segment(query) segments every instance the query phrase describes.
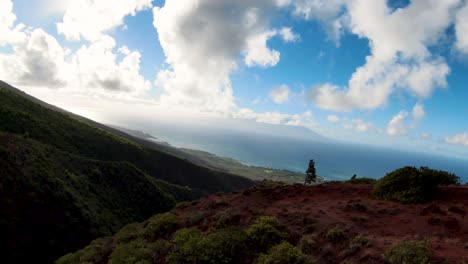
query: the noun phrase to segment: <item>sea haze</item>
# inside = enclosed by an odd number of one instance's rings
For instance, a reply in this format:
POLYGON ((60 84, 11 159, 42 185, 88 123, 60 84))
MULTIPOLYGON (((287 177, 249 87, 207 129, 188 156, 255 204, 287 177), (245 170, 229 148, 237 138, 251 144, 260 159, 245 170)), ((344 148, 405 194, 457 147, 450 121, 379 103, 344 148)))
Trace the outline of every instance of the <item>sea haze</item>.
POLYGON ((302 172, 306 170, 309 159, 314 159, 316 163, 317 173, 328 180, 343 180, 348 179, 354 175, 376 178, 382 177, 387 173, 404 166, 427 166, 431 168, 452 172, 460 176, 462 183, 468 182, 468 161, 460 159, 428 154, 418 153, 373 146, 345 143, 324 138, 307 129, 292 127, 290 131, 281 126, 261 124, 246 121, 238 122, 219 121, 215 123, 189 123, 181 122, 177 124, 162 121, 144 122, 139 122, 132 120, 131 124, 127 123, 126 126, 143 130, 172 145, 178 147, 197 149, 210 152, 217 155, 233 158, 247 164, 297 171, 302 172))

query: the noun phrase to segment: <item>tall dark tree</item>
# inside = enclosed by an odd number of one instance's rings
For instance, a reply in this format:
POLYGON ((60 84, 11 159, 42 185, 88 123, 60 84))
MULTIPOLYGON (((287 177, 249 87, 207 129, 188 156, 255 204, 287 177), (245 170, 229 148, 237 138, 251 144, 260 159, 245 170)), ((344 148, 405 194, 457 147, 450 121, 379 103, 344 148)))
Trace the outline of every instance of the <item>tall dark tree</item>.
POLYGON ((304 185, 309 184, 316 181, 317 176, 316 173, 315 164, 314 160, 310 160, 309 163, 308 168, 306 172, 305 182, 304 185))

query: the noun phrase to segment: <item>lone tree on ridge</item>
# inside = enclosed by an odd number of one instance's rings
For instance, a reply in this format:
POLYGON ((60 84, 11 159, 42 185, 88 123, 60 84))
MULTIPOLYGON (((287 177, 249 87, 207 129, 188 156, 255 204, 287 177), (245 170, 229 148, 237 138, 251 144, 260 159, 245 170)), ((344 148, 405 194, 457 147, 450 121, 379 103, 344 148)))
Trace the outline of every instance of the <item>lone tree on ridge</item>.
POLYGON ((306 172, 305 182, 304 185, 309 184, 316 181, 317 176, 316 173, 315 164, 314 160, 310 160, 307 171, 306 172))

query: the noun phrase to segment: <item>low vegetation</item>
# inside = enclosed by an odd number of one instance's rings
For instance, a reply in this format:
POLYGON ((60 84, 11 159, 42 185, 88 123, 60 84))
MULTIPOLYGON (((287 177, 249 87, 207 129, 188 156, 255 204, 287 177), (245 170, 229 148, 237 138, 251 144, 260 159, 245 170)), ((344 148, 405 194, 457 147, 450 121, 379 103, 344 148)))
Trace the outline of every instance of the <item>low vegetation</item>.
POLYGON ((384 260, 389 264, 399 264, 403 263, 408 264, 427 264, 431 263, 430 258, 430 253, 426 243, 418 241, 410 241, 395 245, 384 254, 384 260))
POLYGON ((388 174, 376 183, 373 192, 376 196, 384 199, 400 201, 400 202, 409 204, 426 202, 432 200, 437 193, 439 186, 454 184, 459 184, 459 177, 454 174, 443 171, 434 170, 426 167, 417 168, 413 167, 405 167, 396 170, 388 174))
POLYGON ((110 235, 128 223, 141 221, 156 213, 168 211, 179 201, 191 200, 209 193, 221 191, 227 192, 253 186, 254 182, 248 179, 193 164, 181 158, 168 154, 149 142, 141 142, 128 135, 46 104, 0 81, 0 209, 0 246, 5 253, 2 259, 5 263, 48 263, 67 252, 83 247, 97 237, 110 235))
POLYGON ((354 177, 347 181, 348 182, 354 184, 369 184, 371 185, 377 182, 377 180, 372 178, 364 177, 354 177))
POLYGON ((308 259, 306 255, 299 249, 287 242, 283 242, 280 244, 275 246, 269 250, 268 254, 261 254, 255 264, 287 264, 285 263, 292 264, 313 264, 314 262, 308 259))
POLYGON ((201 264, 206 263, 243 263, 248 260, 263 264, 271 263, 284 264, 294 263, 301 264, 313 263, 301 250, 287 242, 288 233, 281 230, 285 228, 276 218, 268 216, 259 217, 245 230, 235 227, 230 227, 204 232, 195 227, 176 229, 172 228, 178 225, 173 214, 161 214, 144 223, 127 226, 117 233, 114 237, 95 240, 87 247, 74 253, 68 254, 56 261, 57 264, 68 264, 81 263, 85 261, 92 263, 156 263, 166 263, 170 264, 185 263, 201 264))

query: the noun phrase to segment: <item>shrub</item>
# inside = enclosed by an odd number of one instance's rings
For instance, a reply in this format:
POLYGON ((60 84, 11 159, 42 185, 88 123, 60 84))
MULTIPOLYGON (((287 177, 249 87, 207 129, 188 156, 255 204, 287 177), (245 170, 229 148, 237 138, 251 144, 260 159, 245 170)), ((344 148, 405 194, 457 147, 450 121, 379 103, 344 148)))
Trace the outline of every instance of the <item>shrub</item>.
POLYGON ((122 243, 126 243, 130 241, 134 240, 139 237, 142 233, 142 230, 139 223, 132 223, 125 226, 119 231, 118 231, 114 237, 115 241, 119 244, 122 243))
POLYGON ((307 254, 311 254, 315 248, 316 249, 318 246, 318 244, 314 237, 310 235, 305 235, 307 236, 303 236, 299 242, 299 247, 301 250, 303 252, 307 254))
POLYGON ((191 263, 195 264, 202 263, 239 263, 242 259, 242 254, 245 250, 247 238, 245 232, 237 229, 225 229, 216 231, 205 236, 198 229, 192 228, 187 229, 182 229, 176 232, 173 241, 175 248, 168 257, 168 263, 191 263))
POLYGON ((144 238, 151 240, 155 240, 166 237, 174 232, 177 227, 178 223, 177 224, 177 219, 173 214, 169 213, 164 214, 160 215, 155 219, 150 221, 147 225, 144 230, 144 238))
POLYGON ((384 254, 384 259, 387 263, 392 264, 402 264, 400 263, 409 264, 426 264, 430 263, 430 253, 426 243, 422 242, 412 241, 407 241, 409 242, 404 242, 397 245, 393 247, 384 254))
POLYGON ((377 180, 372 178, 364 177, 360 178, 353 178, 347 181, 350 183, 355 184, 372 184, 376 183, 377 180))
POLYGON ((306 256, 297 248, 293 246, 287 242, 282 242, 282 243, 274 247, 269 250, 268 254, 260 254, 260 255, 256 262, 258 264, 305 264, 312 263, 312 261, 308 260, 306 256))
POLYGON ((388 174, 377 182, 373 192, 376 196, 384 199, 395 200, 404 203, 422 203, 431 200, 434 196, 437 190, 440 185, 459 184, 459 177, 453 174, 446 172, 433 170, 426 167, 422 167, 418 169, 414 167, 405 167, 396 170, 388 174))
POLYGON ((118 245, 110 257, 110 263, 115 264, 151 264, 155 258, 165 254, 168 250, 170 246, 169 242, 164 240, 160 240, 154 243, 150 244, 143 240, 138 239, 125 244, 118 245))
POLYGON ((342 238, 344 238, 345 234, 344 230, 341 229, 337 227, 334 228, 328 231, 326 235, 326 239, 330 241, 335 242, 342 238))
POLYGON ((247 234, 249 239, 249 243, 253 249, 260 251, 265 251, 287 238, 288 234, 279 230, 282 226, 276 218, 268 216, 264 216, 257 219, 247 230, 247 234))
POLYGON ((349 247, 352 249, 358 249, 369 244, 369 239, 367 237, 360 235, 359 235, 355 237, 351 240, 349 247))
POLYGON ((59 259, 54 263, 59 264, 69 264, 94 263, 98 263, 102 262, 107 259, 107 258, 113 250, 112 239, 107 237, 108 238, 100 238, 93 241, 88 246, 83 249, 78 251, 75 253, 71 253, 64 256, 59 259))

